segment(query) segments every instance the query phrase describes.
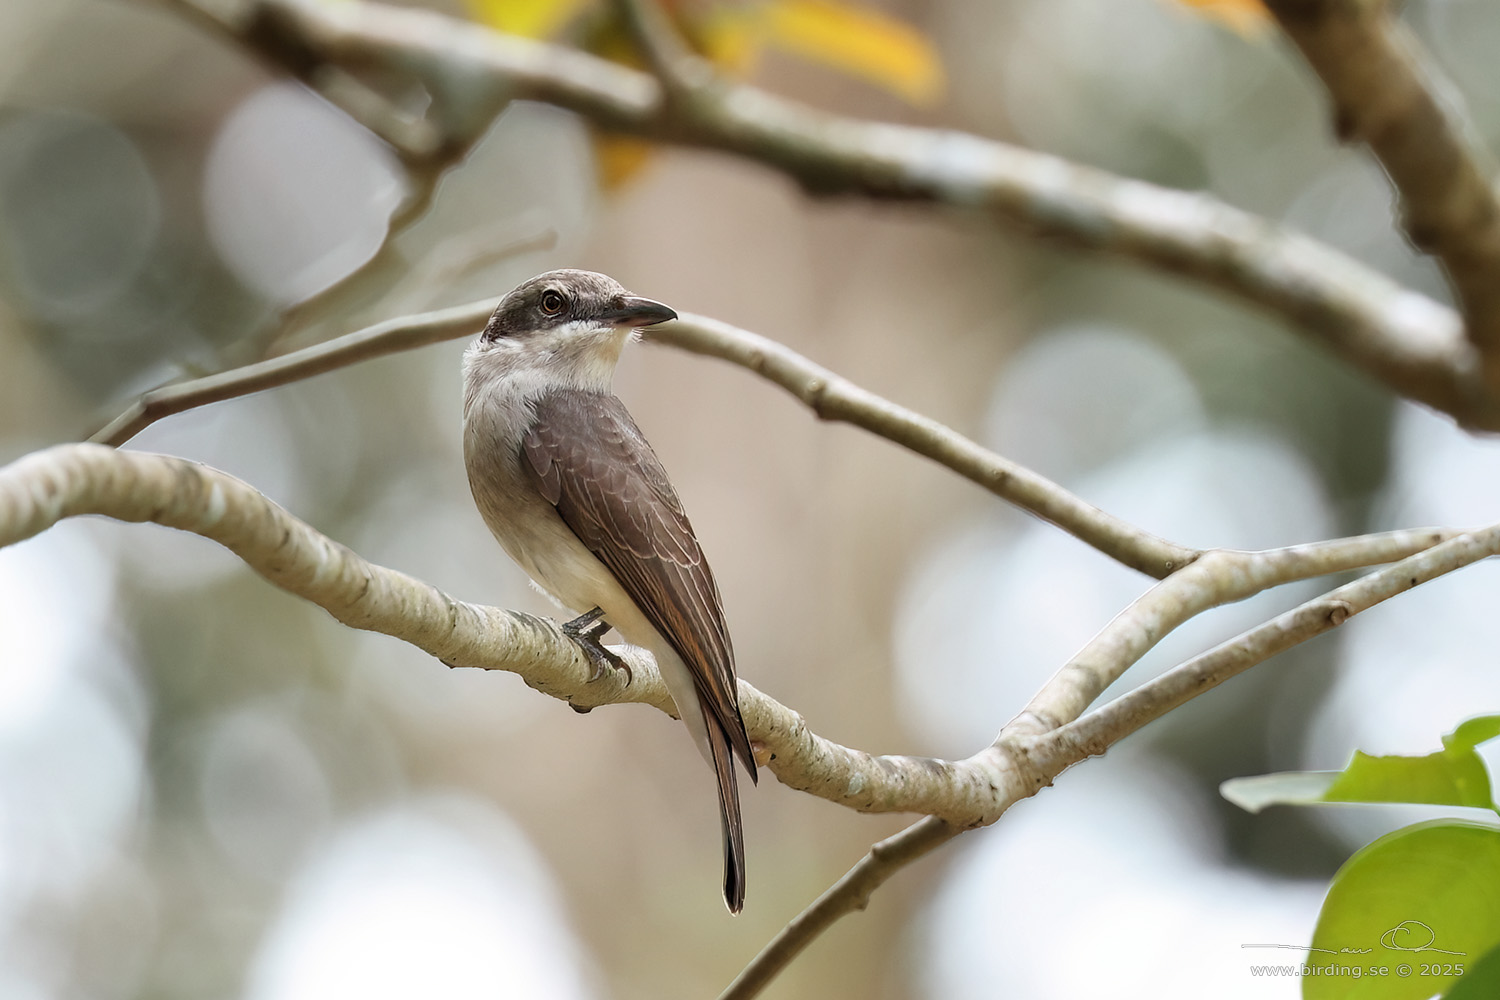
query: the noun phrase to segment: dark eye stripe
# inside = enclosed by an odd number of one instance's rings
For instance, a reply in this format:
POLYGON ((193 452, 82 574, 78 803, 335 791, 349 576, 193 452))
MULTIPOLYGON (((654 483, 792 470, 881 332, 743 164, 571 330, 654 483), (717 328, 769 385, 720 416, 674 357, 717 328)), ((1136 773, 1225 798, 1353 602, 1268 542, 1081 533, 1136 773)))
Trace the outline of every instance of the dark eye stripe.
POLYGON ((572 321, 592 319, 599 315, 624 292, 617 286, 596 286, 586 283, 578 287, 556 284, 557 275, 548 273, 523 284, 507 295, 490 319, 481 338, 486 342, 526 338, 535 333, 560 327, 572 321))

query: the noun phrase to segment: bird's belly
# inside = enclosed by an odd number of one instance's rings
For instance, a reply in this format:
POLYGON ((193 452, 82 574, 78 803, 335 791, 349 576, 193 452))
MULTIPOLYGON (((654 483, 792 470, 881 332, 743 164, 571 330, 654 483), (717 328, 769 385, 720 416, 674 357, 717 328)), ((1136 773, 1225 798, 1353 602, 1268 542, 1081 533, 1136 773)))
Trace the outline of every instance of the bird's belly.
POLYGON ((570 544, 561 543, 518 560, 534 582, 561 604, 579 614, 594 608, 617 604, 615 596, 621 592, 619 586, 607 569, 595 556, 570 537, 570 544))
POLYGON ((591 609, 607 591, 620 589, 609 571, 581 542, 549 505, 544 509, 537 509, 522 523, 492 519, 490 525, 493 534, 508 554, 538 586, 561 605, 580 613, 591 609))

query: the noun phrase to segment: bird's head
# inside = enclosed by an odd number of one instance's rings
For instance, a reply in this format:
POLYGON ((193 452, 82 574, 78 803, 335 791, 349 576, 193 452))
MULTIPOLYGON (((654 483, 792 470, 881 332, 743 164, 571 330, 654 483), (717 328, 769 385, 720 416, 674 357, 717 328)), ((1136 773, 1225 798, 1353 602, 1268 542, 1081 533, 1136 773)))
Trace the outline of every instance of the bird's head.
POLYGON ((660 302, 633 295, 611 277, 594 272, 566 269, 547 272, 521 283, 503 298, 468 354, 471 364, 485 358, 512 370, 546 367, 550 373, 581 388, 606 390, 625 341, 636 328, 676 319, 676 312, 660 302))

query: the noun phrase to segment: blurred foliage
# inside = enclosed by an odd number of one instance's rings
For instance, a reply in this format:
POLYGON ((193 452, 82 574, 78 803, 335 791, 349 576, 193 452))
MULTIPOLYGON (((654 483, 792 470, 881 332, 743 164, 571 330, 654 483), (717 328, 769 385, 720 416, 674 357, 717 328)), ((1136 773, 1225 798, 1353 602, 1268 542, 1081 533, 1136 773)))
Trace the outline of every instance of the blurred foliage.
POLYGON ((1177 2, 1194 9, 1209 17, 1219 20, 1244 35, 1258 37, 1266 34, 1271 26, 1271 16, 1261 0, 1175 0, 1177 2))
MULTIPOLYGON (((942 96, 945 84, 940 59, 932 43, 916 29, 879 11, 838 0, 761 0, 751 3, 733 3, 722 0, 675 0, 661 5, 687 43, 721 70, 741 77, 753 74, 768 49, 784 51, 872 83, 917 106, 930 106, 942 96)), ((592 53, 635 68, 644 64, 612 6, 604 0, 466 0, 474 18, 498 30, 530 38, 567 40, 592 53)), ((594 140, 602 183, 611 189, 632 178, 649 159, 649 146, 639 140, 601 135, 594 140)))

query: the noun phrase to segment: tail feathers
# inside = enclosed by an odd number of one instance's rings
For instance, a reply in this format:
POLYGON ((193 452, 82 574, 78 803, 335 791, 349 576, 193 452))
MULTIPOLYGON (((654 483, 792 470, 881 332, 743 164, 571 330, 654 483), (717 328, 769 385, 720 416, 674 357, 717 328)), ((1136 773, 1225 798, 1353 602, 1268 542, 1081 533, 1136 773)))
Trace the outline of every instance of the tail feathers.
MULTIPOLYGON (((729 742, 734 752, 738 754, 746 771, 754 784, 758 785, 758 771, 744 723, 736 710, 732 719, 727 726, 726 738, 729 742)), ((713 729, 713 724, 710 719, 709 726, 713 729)))
POLYGON ((743 829, 733 753, 728 735, 705 708, 704 716, 718 789, 725 858, 724 898, 731 913, 738 913, 742 910, 746 886, 746 871, 743 829))

